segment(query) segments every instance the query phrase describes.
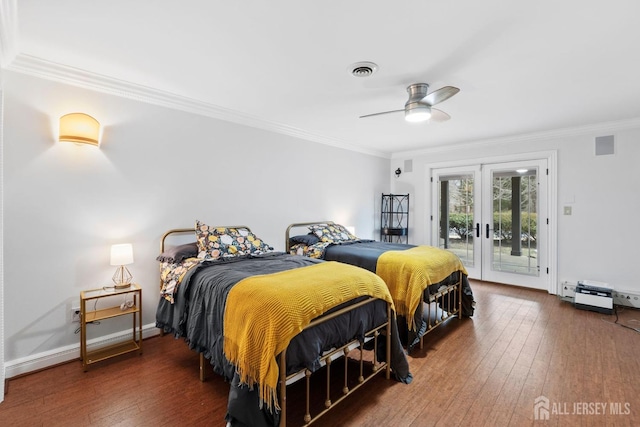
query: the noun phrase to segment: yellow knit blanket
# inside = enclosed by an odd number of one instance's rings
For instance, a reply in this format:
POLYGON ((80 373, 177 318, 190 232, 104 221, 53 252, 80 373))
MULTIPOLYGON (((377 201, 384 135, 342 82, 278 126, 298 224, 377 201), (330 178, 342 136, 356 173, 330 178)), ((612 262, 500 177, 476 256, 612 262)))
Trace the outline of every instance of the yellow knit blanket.
POLYGON ((276 356, 285 350, 292 338, 301 331, 314 319, 333 307, 360 296, 372 296, 394 304, 387 287, 380 277, 366 270, 337 262, 325 262, 319 264, 267 275, 250 276, 234 285, 228 295, 224 317, 224 353, 228 360, 234 364, 242 382, 251 386, 258 385, 260 398, 270 408, 274 405, 279 410, 276 391, 279 374, 276 356))
POLYGON ((428 286, 442 281, 457 271, 467 274, 465 267, 456 255, 446 250, 430 246, 418 246, 406 250, 394 251, 387 251, 378 258, 375 272, 387 283, 396 308, 396 313, 406 317, 410 329, 415 330, 413 315, 421 302, 423 293, 428 286))

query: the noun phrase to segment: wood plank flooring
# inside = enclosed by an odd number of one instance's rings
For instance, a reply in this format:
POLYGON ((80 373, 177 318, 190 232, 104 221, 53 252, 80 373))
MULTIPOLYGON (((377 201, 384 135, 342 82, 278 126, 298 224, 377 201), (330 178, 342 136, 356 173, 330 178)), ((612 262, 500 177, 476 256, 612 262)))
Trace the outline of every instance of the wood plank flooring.
MULTIPOLYGON (((444 426, 640 426, 640 333, 614 324, 615 317, 577 309, 544 292, 502 285, 471 281, 478 307, 472 319, 453 319, 425 338, 425 349, 413 351, 409 358, 414 380, 408 386, 379 376, 319 420, 319 426, 404 426, 411 427, 444 426), (539 396, 549 400, 541 405, 548 410, 549 420, 535 420, 534 403, 539 396)), ((0 406, 0 426, 223 426, 229 385, 213 374, 202 384, 198 379, 198 356, 181 341, 169 336, 146 339, 143 355, 130 354, 94 365, 84 374, 80 362, 76 361, 10 380, 4 402, 0 406)), ((640 329, 640 310, 624 309, 619 314, 619 322, 640 329)), ((297 396, 290 396, 289 405, 295 404, 297 396)), ((292 426, 299 419, 289 417, 292 426)))

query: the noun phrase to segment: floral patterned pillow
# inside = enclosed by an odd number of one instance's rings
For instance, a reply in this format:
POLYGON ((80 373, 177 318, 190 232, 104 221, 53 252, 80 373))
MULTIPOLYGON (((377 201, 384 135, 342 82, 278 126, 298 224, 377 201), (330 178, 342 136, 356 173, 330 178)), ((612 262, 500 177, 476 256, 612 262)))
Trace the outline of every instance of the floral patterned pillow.
POLYGON ((228 245, 222 242, 219 235, 214 232, 215 229, 199 221, 196 221, 195 230, 198 248, 198 258, 206 260, 213 260, 221 258, 223 254, 228 253, 228 245))
POLYGON ((289 251, 290 254, 304 256, 312 258, 322 259, 324 255, 324 251, 327 246, 331 244, 331 242, 321 242, 311 245, 306 245, 303 243, 299 243, 292 246, 289 251))
POLYGON ((197 258, 188 258, 179 263, 173 263, 166 261, 162 263, 160 268, 161 272, 161 279, 162 283, 161 290, 161 295, 173 305, 175 301, 174 297, 178 287, 182 281, 187 272, 203 261, 197 258))
POLYGON ((345 227, 339 224, 316 224, 308 227, 322 242, 337 242, 357 240, 358 238, 354 235, 349 232, 345 227))
POLYGON ((244 228, 217 228, 215 232, 221 232, 220 236, 223 243, 229 245, 238 249, 238 253, 243 254, 262 254, 268 252, 273 251, 273 248, 262 240, 249 230, 244 228))
POLYGON ((200 251, 198 257, 204 259, 217 259, 221 257, 230 257, 265 253, 273 250, 273 248, 260 239, 248 229, 239 228, 212 227, 198 221, 196 221, 196 233, 198 244, 200 251))

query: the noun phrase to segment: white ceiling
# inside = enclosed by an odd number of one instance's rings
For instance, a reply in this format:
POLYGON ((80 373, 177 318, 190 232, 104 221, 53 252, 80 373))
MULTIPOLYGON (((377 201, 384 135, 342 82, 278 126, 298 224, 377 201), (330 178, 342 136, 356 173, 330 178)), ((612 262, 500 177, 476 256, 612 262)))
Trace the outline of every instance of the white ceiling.
POLYGON ((636 0, 559 0, 520 1, 506 0, 324 1, 286 0, 257 1, 167 0, 113 0, 100 2, 83 0, 1 0, 3 67, 83 84, 99 82, 106 91, 150 94, 182 108, 327 143, 381 155, 558 130, 640 118, 640 2, 636 0), (404 108, 407 85, 417 82, 429 83, 432 91, 448 84, 462 89, 459 94, 437 106, 453 117, 446 123, 408 124, 400 113, 360 120, 359 115, 404 108), (351 63, 373 60, 380 68, 369 78, 355 78, 347 71, 351 63))

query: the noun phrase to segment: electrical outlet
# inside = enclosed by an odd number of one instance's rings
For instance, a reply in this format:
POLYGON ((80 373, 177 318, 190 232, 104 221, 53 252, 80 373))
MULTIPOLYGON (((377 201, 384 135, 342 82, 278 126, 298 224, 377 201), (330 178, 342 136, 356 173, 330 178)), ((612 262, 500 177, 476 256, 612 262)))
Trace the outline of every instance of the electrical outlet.
POLYGON ((80 321, 80 308, 72 308, 71 311, 71 322, 74 323, 79 323, 80 321))
POLYGON ((564 298, 574 299, 575 297, 576 282, 563 281, 561 285, 561 296, 564 298))

